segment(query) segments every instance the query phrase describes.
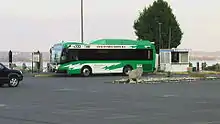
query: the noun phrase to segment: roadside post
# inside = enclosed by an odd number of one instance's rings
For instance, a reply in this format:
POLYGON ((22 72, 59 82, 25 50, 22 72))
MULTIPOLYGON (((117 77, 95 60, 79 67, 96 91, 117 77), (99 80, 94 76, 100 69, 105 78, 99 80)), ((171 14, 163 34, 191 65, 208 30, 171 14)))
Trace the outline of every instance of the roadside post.
POLYGON ((34 73, 35 68, 38 74, 39 72, 40 74, 42 63, 42 55, 38 50, 37 52, 33 52, 32 55, 32 73, 34 73))
POLYGON ((9 54, 9 68, 12 69, 12 51, 10 49, 8 56, 9 54))

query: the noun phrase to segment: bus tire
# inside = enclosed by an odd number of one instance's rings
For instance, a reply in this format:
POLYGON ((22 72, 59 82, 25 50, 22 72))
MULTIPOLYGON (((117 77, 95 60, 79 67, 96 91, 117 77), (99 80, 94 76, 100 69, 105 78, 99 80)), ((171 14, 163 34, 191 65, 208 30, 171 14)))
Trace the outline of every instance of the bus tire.
POLYGON ((130 65, 126 65, 123 69, 123 75, 128 75, 130 73, 128 72, 134 69, 130 66, 130 65))
POLYGON ((81 75, 85 77, 88 77, 92 74, 92 70, 90 66, 84 66, 81 70, 81 75))

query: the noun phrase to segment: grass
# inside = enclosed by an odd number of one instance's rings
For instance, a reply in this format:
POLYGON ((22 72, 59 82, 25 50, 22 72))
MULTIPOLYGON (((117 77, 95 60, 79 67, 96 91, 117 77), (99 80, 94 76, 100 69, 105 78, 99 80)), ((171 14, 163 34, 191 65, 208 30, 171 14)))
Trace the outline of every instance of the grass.
POLYGON ((200 73, 209 74, 220 74, 220 72, 214 71, 205 71, 200 73))
POLYGON ((54 77, 54 75, 52 74, 38 74, 34 75, 34 77, 54 77))
POLYGON ((206 78, 207 76, 206 75, 208 74, 200 73, 189 73, 189 76, 192 77, 202 78, 206 78))
POLYGON ((183 75, 189 74, 189 72, 172 72, 172 74, 176 74, 183 75))
MULTIPOLYGON (((198 72, 172 72, 172 74, 176 74, 183 75, 194 73, 205 74, 220 74, 220 72, 214 71, 202 71, 198 72)), ((167 72, 157 72, 154 74, 167 74, 167 72)))

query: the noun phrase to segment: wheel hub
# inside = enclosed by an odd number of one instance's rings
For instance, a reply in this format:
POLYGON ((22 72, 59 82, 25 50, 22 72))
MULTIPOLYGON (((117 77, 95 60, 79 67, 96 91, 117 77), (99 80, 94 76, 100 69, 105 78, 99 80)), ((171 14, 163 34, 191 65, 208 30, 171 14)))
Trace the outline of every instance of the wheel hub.
POLYGON ((12 78, 10 81, 10 85, 12 86, 16 86, 18 84, 18 80, 16 78, 12 78))
POLYGON ((83 71, 84 75, 88 76, 90 74, 90 70, 88 69, 84 69, 83 71))
POLYGON ((132 70, 129 68, 128 67, 125 71, 126 74, 130 74, 128 73, 132 70))

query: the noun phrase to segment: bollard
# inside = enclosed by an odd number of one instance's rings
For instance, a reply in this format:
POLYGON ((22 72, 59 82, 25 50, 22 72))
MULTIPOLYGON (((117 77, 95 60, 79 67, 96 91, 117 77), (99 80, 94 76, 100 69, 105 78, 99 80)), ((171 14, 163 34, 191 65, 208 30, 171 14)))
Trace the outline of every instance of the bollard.
POLYGON ((12 69, 12 51, 10 49, 8 56, 9 54, 9 68, 12 69))
POLYGON ((199 66, 200 68, 199 63, 199 62, 197 62, 197 72, 201 71, 200 70, 199 66))

